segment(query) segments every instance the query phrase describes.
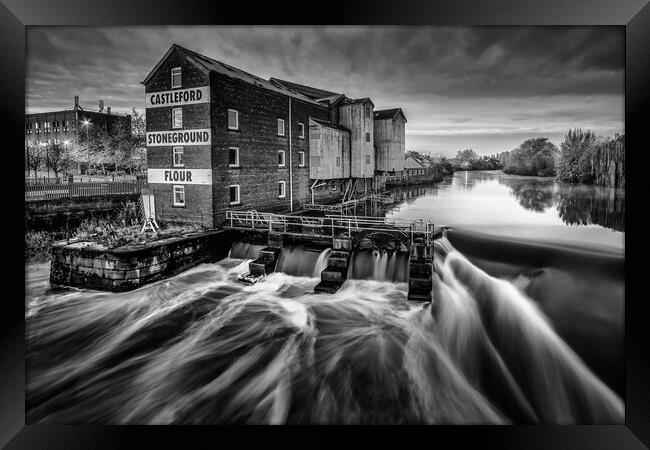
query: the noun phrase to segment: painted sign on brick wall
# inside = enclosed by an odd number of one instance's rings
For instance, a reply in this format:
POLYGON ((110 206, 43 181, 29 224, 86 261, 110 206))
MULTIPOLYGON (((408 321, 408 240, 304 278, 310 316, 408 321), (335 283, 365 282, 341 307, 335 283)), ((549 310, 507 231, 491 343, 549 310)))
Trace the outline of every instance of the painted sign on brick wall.
POLYGON ((181 168, 159 169, 149 168, 147 171, 148 179, 148 183, 175 184, 187 184, 212 185, 212 169, 189 169, 181 168))
POLYGON ((208 85, 203 87, 200 87, 184 89, 179 89, 170 91, 152 92, 145 94, 146 108, 150 108, 176 106, 188 105, 193 104, 206 103, 210 101, 210 89, 208 85))
POLYGON ((211 145, 211 133, 210 129, 193 129, 189 130, 178 130, 164 131, 146 132, 146 143, 147 147, 158 146, 189 145, 211 145))

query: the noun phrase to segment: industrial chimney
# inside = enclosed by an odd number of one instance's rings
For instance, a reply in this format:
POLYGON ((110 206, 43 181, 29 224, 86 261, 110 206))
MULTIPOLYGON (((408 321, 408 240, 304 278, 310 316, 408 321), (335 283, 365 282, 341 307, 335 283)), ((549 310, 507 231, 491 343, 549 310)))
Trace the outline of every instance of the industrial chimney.
POLYGON ((99 100, 99 112, 103 112, 104 108, 104 104, 103 100, 99 100))
POLYGON ((79 105, 79 97, 80 96, 76 95, 74 97, 74 109, 78 109, 79 105))

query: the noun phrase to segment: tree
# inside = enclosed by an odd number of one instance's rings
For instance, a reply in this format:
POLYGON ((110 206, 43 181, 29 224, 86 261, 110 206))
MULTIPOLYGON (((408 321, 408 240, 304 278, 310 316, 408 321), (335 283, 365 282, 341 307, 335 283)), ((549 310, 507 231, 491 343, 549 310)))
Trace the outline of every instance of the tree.
POLYGON ((438 163, 435 164, 440 168, 440 169, 443 176, 453 174, 453 168, 451 163, 446 157, 442 157, 438 163))
POLYGON ((590 130, 574 129, 576 130, 569 130, 560 146, 560 154, 557 173, 558 180, 566 182, 589 183, 593 182, 593 176, 591 164, 592 156, 598 144, 599 144, 595 134, 590 130))
POLYGON ((54 171, 55 177, 58 178, 58 174, 68 169, 72 160, 69 151, 63 146, 59 144, 49 143, 46 147, 46 158, 47 166, 54 171))
POLYGON ((479 156, 471 149, 465 149, 463 150, 458 152, 456 156, 456 158, 460 161, 461 165, 467 166, 473 162, 474 161, 479 159, 479 156))
POLYGON ((80 164, 87 165, 89 170, 104 173, 124 170, 129 172, 138 171, 146 165, 146 146, 145 142, 146 126, 144 115, 140 114, 136 109, 132 108, 131 126, 116 121, 109 132, 100 127, 91 126, 87 129, 80 129, 74 142, 71 146, 71 159, 80 164))
POLYGON ((511 152, 509 164, 504 168, 504 172, 517 175, 548 176, 555 176, 555 161, 557 157, 558 151, 556 146, 546 138, 533 138, 525 141, 516 149, 511 152))
POLYGON ((37 145, 33 146, 29 146, 27 149, 26 162, 27 167, 29 171, 33 171, 35 176, 37 172, 42 166, 45 161, 45 152, 44 147, 37 145))
POLYGON ((131 121, 132 125, 132 131, 134 142, 134 151, 131 158, 132 170, 140 172, 142 169, 146 168, 146 120, 144 114, 139 114, 135 107, 132 110, 132 117, 131 121))

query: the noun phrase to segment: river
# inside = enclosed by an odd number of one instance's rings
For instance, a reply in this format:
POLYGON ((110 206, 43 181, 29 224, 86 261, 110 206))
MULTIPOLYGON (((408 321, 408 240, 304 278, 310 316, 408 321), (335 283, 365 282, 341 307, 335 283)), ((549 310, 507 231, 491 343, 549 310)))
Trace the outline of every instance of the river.
POLYGON ((290 245, 283 250, 275 272, 251 287, 235 282, 262 246, 248 242, 235 243, 228 258, 214 264, 203 264, 176 276, 127 293, 109 293, 79 289, 51 289, 48 280, 48 263, 26 266, 27 394, 27 423, 180 424, 244 423, 260 424, 369 423, 481 424, 486 423, 623 423, 624 363, 624 190, 560 184, 547 179, 511 176, 496 172, 458 172, 439 185, 392 188, 395 200, 386 213, 392 216, 423 219, 449 227, 436 258, 432 305, 407 302, 407 255, 399 253, 360 253, 353 258, 348 279, 336 294, 313 294, 329 249, 290 245))

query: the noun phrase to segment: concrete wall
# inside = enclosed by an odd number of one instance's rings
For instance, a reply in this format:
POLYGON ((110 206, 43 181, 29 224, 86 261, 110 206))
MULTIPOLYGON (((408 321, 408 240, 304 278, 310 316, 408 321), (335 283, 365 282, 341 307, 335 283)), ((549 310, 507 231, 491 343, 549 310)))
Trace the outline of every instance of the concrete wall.
POLYGON ((309 128, 310 138, 310 177, 314 180, 323 180, 347 178, 350 176, 349 156, 350 136, 349 132, 322 125, 312 121, 309 128))
POLYGON ((379 172, 390 172, 395 175, 399 175, 404 169, 405 139, 405 124, 400 113, 397 119, 383 119, 374 121, 374 139, 376 150, 376 170, 379 172))
POLYGON ((65 241, 55 243, 52 247, 52 259, 50 273, 50 282, 54 285, 74 286, 101 290, 122 291, 130 290, 151 282, 169 277, 201 263, 216 261, 225 257, 230 249, 235 235, 228 231, 211 231, 164 239, 139 246, 126 246, 114 249, 110 249, 88 242, 80 242, 69 244, 65 241))
POLYGON ((350 176, 354 178, 373 178, 375 169, 374 130, 373 107, 369 102, 362 103, 358 102, 358 103, 346 104, 339 106, 339 124, 350 130, 350 151, 351 155, 350 176), (369 103, 371 107, 369 116, 365 114, 365 103, 369 103), (369 141, 366 140, 366 132, 370 137, 369 141))

